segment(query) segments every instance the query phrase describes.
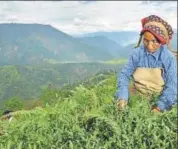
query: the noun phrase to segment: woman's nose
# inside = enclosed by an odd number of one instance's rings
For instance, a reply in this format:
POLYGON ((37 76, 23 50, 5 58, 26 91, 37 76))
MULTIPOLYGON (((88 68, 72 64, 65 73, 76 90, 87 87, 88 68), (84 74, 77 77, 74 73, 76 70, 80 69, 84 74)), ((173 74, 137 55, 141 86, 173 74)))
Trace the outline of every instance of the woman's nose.
POLYGON ((152 46, 152 44, 149 40, 147 46, 150 47, 148 46, 152 46))
POLYGON ((153 47, 151 43, 149 42, 148 41, 147 48, 151 50, 152 48, 153 50, 153 47))

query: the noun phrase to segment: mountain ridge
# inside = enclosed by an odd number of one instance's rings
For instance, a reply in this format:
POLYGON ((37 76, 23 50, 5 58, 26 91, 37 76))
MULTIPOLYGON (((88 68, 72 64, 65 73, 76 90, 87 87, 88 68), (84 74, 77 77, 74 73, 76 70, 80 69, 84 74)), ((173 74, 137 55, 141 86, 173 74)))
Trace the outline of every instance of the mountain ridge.
POLYGON ((1 51, 0 60, 0 64, 13 64, 17 62, 17 64, 24 63, 28 64, 35 63, 39 63, 45 60, 44 58, 57 60, 58 61, 76 61, 80 62, 84 61, 104 60, 108 60, 114 58, 108 52, 90 45, 88 45, 81 43, 74 37, 58 30, 49 25, 33 24, 0 24, 0 53, 1 51))
POLYGON ((123 47, 114 41, 104 36, 95 36, 93 37, 80 37, 76 38, 78 39, 82 42, 89 45, 94 45, 92 46, 98 47, 104 49, 112 54, 112 56, 116 56, 118 58, 124 58, 121 55, 123 47))

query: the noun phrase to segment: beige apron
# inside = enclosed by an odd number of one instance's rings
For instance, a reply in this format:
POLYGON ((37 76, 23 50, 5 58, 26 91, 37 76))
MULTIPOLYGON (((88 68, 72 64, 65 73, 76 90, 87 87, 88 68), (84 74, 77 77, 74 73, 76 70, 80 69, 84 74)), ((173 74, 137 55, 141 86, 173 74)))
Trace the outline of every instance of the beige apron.
POLYGON ((136 90, 137 91, 142 94, 147 95, 151 95, 155 93, 156 93, 160 94, 162 91, 165 83, 162 77, 162 68, 145 68, 141 67, 143 68, 137 68, 133 74, 134 83, 134 87, 136 90))

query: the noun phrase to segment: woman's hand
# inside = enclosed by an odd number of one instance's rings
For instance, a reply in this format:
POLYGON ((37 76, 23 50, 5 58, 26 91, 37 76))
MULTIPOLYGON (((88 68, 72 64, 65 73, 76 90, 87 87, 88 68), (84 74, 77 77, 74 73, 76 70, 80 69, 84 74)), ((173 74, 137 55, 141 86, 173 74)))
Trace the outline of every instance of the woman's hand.
POLYGON ((124 109, 128 102, 126 101, 127 100, 119 99, 118 104, 118 108, 122 110, 123 109, 124 109))
POLYGON ((158 107, 154 107, 152 110, 152 112, 159 113, 157 112, 161 112, 160 108, 158 107))

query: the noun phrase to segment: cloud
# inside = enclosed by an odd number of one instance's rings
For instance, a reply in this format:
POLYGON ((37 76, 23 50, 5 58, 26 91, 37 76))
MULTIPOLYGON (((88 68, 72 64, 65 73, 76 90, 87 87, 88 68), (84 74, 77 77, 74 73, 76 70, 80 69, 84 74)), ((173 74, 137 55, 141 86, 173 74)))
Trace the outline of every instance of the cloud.
POLYGON ((168 2, 162 1, 126 1, 42 1, 5 1, 7 2, 0 1, 0 23, 14 22, 21 23, 34 23, 49 24, 55 27, 60 30, 70 34, 78 34, 90 32, 103 31, 117 31, 124 30, 139 31, 141 28, 141 24, 140 20, 144 17, 149 15, 154 14, 158 15, 164 19, 169 22, 172 27, 177 30, 177 1, 172 1, 168 2))

